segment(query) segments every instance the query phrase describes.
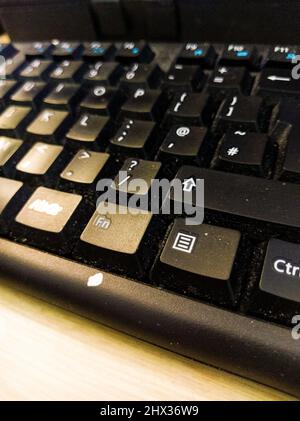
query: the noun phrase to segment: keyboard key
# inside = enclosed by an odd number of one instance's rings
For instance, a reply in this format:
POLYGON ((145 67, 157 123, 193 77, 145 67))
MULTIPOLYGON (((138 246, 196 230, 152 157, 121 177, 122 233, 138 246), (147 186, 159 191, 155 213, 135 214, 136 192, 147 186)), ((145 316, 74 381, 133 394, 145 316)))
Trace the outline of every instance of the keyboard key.
POLYGON ((65 168, 60 175, 60 177, 70 183, 75 184, 81 184, 85 185, 94 183, 99 173, 103 174, 103 170, 109 159, 109 154, 90 151, 89 150, 81 149, 76 154, 65 168))
POLYGON ((210 94, 224 96, 243 93, 249 94, 252 83, 252 78, 246 68, 242 67, 235 67, 219 66, 214 72, 210 78, 208 82, 208 91, 210 94))
POLYGON ((82 55, 83 56, 85 60, 91 61, 106 60, 112 57, 116 49, 114 45, 108 42, 104 42, 95 41, 91 42, 84 43, 84 49, 82 55))
POLYGON ((278 297, 284 298, 300 304, 300 285, 299 283, 300 269, 297 263, 299 260, 299 254, 300 248, 299 244, 294 244, 276 239, 269 240, 269 242, 260 281, 260 290, 278 297))
POLYGON ((27 81, 18 88, 10 97, 11 102, 17 105, 27 105, 32 107, 36 107, 40 103, 42 98, 46 93, 46 87, 45 83, 36 81, 27 81))
POLYGON ((20 204, 23 205, 22 201, 24 201, 24 190, 22 190, 23 183, 19 181, 9 179, 0 177, 0 233, 7 233, 12 220, 13 215, 19 210, 20 204))
POLYGON ((23 54, 19 53, 11 57, 7 58, 5 62, 5 74, 7 78, 14 78, 21 70, 25 64, 25 58, 23 54))
POLYGON ((24 149, 22 146, 24 144, 23 140, 0 136, 0 175, 10 176, 12 170, 21 157, 24 149))
POLYGON ((175 64, 170 70, 166 76, 162 86, 163 89, 167 89, 169 91, 186 90, 188 91, 193 90, 197 90, 201 88, 205 79, 204 72, 200 66, 185 66, 181 64, 175 64))
POLYGON ((83 113, 79 118, 76 123, 72 126, 66 135, 67 143, 77 146, 84 143, 88 147, 104 149, 106 142, 105 142, 109 135, 110 131, 109 129, 108 118, 104 116, 99 116, 87 113, 83 113))
POLYGON ((125 97, 123 93, 115 88, 107 87, 103 85, 97 85, 92 88, 83 100, 80 105, 81 110, 103 115, 114 115, 118 112, 119 108, 124 101, 125 97))
POLYGON ((151 279, 160 286, 186 294, 207 299, 220 304, 234 304, 239 296, 241 285, 241 275, 237 273, 237 261, 241 262, 241 256, 238 257, 241 235, 239 231, 234 230, 211 225, 203 224, 196 226, 187 226, 184 219, 177 219, 174 224, 169 235, 166 243, 160 256, 157 260, 151 275, 151 279))
POLYGON ((51 72, 49 76, 51 80, 56 81, 64 81, 64 82, 68 81, 70 82, 79 80, 85 69, 82 62, 73 60, 75 61, 64 60, 51 72))
POLYGON ((256 271, 257 282, 251 292, 247 296, 249 301, 243 304, 243 311, 263 317, 278 323, 279 322, 291 326, 292 322, 292 318, 300 313, 299 254, 299 244, 297 244, 277 239, 271 239, 267 245, 262 247, 264 259, 262 269, 260 264, 256 271))
POLYGON ((122 155, 133 156, 137 156, 143 158, 149 158, 157 143, 155 136, 156 132, 155 127, 156 127, 154 122, 125 119, 116 134, 110 140, 110 149, 112 152, 116 152, 122 155))
POLYGON ((0 133, 3 135, 20 137, 24 129, 28 123, 32 116, 32 109, 29 107, 24 107, 12 105, 5 109, 0 116, 0 133))
POLYGON ((220 63, 233 66, 246 66, 252 68, 256 68, 259 63, 259 57, 257 49, 253 45, 247 44, 241 45, 243 44, 229 44, 225 46, 222 56, 221 55, 220 63))
POLYGON ((154 55, 151 49, 148 44, 143 41, 137 42, 124 42, 119 49, 116 54, 115 59, 120 62, 124 63, 137 62, 150 62, 154 55))
POLYGON ((20 73, 20 78, 27 79, 34 79, 34 80, 38 79, 47 80, 49 74, 52 70, 54 66, 53 62, 46 60, 35 59, 29 63, 24 67, 20 73))
POLYGON ((75 84, 65 83, 58 83, 51 91, 43 100, 43 104, 46 108, 50 106, 56 109, 59 109, 72 111, 76 106, 82 97, 82 93, 79 85, 75 84))
POLYGON ((63 41, 56 41, 56 39, 54 43, 54 48, 53 48, 51 53, 54 59, 57 60, 61 60, 70 58, 75 58, 80 52, 82 48, 79 43, 75 42, 63 41))
POLYGON ((270 47, 267 58, 266 65, 272 67, 285 67, 290 68, 294 66, 292 62, 300 52, 299 48, 295 46, 290 46, 276 45, 272 47, 270 47))
POLYGON ((224 100, 215 118, 213 126, 215 130, 222 132, 232 128, 238 130, 259 131, 263 131, 268 123, 267 120, 263 121, 262 117, 264 114, 263 99, 259 97, 250 97, 238 95, 233 95, 224 100))
POLYGON ((65 254, 74 243, 70 240, 75 232, 75 228, 79 229, 83 220, 79 205, 82 200, 82 196, 63 192, 43 187, 38 187, 17 215, 12 228, 14 235, 18 238, 26 238, 27 243, 53 251, 60 254, 65 254))
POLYGON ((281 179, 293 182, 300 182, 300 153, 299 134, 299 130, 297 126, 292 128, 287 137, 286 142, 287 145, 284 154, 283 159, 280 166, 279 173, 281 179))
POLYGON ((14 89, 17 85, 16 81, 12 80, 0 80, 0 105, 1 109, 5 108, 6 104, 7 104, 7 100, 9 96, 14 89))
MULTIPOLYGON (((205 191, 205 214, 208 218, 209 214, 215 219, 226 221, 226 225, 236 227, 243 223, 243 229, 250 231, 252 236, 265 239, 265 235, 272 235, 275 233, 281 233, 284 237, 297 238, 298 232, 300 225, 300 215, 298 211, 300 204, 300 192, 298 186, 290 183, 282 183, 278 181, 256 178, 244 175, 228 173, 219 171, 189 166, 184 166, 178 172, 176 177, 183 181, 192 178, 193 180, 200 179, 204 179, 205 191)), ((180 204, 182 200, 177 193, 171 191, 171 201, 178 201, 180 204)), ((194 191, 193 193, 192 205, 196 206, 194 191)))
POLYGON ((47 56, 51 50, 52 46, 49 42, 42 42, 38 42, 17 43, 13 45, 20 51, 29 59, 36 57, 39 58, 47 56))
POLYGON ((200 165, 206 162, 210 155, 209 148, 212 145, 208 145, 207 138, 207 129, 203 127, 185 126, 176 125, 171 128, 159 150, 159 159, 167 163, 173 163, 177 167, 181 165, 189 163, 189 164, 194 163, 200 165))
POLYGON ((123 73, 123 69, 121 65, 117 63, 113 62, 96 62, 95 64, 91 65, 85 74, 83 78, 84 82, 91 85, 95 84, 102 85, 115 85, 123 73))
POLYGON ((183 47, 178 57, 178 62, 185 64, 201 64, 207 67, 212 67, 215 61, 216 57, 216 53, 214 49, 211 45, 203 43, 200 44, 196 43, 186 43, 183 47))
POLYGON ((22 187, 23 183, 18 181, 7 179, 0 177, 0 215, 2 214, 5 208, 11 200, 20 189, 22 187))
MULTIPOLYGON (((120 192, 120 197, 122 197, 122 193, 126 193, 123 196, 124 200, 127 199, 127 195, 135 194, 141 196, 148 194, 151 187, 152 181, 158 177, 161 166, 160 162, 149 161, 133 158, 128 158, 124 163, 117 176, 114 181, 116 191, 120 192), (136 180, 143 180, 144 184, 144 188, 135 188, 130 187, 130 182, 134 182, 136 180)), ((127 200, 124 202, 127 203, 127 200)))
POLYGON ((163 72, 157 64, 144 64, 134 63, 127 71, 120 81, 121 87, 128 91, 132 91, 138 88, 148 89, 149 88, 153 89, 158 87, 163 76, 163 72))
POLYGON ((290 125, 297 125, 299 120, 300 106, 299 100, 295 98, 290 97, 286 97, 281 99, 277 107, 276 123, 274 129, 274 131, 278 129, 281 131, 285 129, 290 125))
POLYGON ((47 108, 40 112, 30 125, 27 127, 26 132, 28 138, 34 140, 52 141, 61 139, 63 135, 67 130, 69 126, 70 122, 70 115, 67 111, 63 111, 47 108))
POLYGON ((131 94, 129 98, 121 108, 121 117, 126 117, 132 119, 151 120, 155 120, 160 118, 163 114, 165 107, 165 97, 160 91, 156 90, 147 90, 139 88, 131 94))
POLYGON ((300 95, 300 80, 292 79, 291 69, 278 68, 280 69, 265 68, 260 74, 255 92, 256 94, 263 95, 275 96, 276 95, 280 97, 285 95, 298 96, 300 95))
POLYGON ((205 125, 209 123, 212 112, 212 104, 210 100, 208 95, 204 94, 200 94, 184 92, 176 95, 173 99, 166 113, 164 120, 164 124, 166 127, 170 127, 175 124, 194 125, 205 125))
POLYGON ((130 213, 127 207, 101 202, 81 235, 79 246, 76 253, 81 259, 87 260, 102 268, 109 268, 115 271, 129 274, 129 276, 139 277, 146 273, 154 256, 154 249, 156 252, 157 247, 159 230, 156 231, 156 239, 154 244, 152 235, 155 224, 155 219, 151 213, 147 212, 136 214, 130 213))
POLYGON ((217 156, 216 161, 216 165, 220 168, 232 172, 243 173, 249 175, 267 176, 270 165, 270 152, 268 136, 264 134, 238 131, 229 131, 223 136, 217 156))
POLYGON ((58 145, 52 145, 41 142, 36 142, 19 162, 16 167, 16 177, 21 180, 30 182, 30 184, 34 184, 42 182, 48 182, 53 177, 58 175, 60 169, 63 164, 63 147, 58 145), (38 177, 31 177, 36 176, 38 177))

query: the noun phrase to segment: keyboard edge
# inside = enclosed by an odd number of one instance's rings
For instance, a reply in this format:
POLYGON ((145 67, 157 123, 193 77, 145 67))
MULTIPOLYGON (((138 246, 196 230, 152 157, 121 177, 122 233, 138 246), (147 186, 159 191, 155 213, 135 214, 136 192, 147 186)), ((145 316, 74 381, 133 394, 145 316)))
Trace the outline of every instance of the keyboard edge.
POLYGON ((180 354, 226 370, 300 397, 300 350, 299 343, 293 339, 289 329, 211 306, 173 293, 107 273, 78 263, 2 239, 0 239, 0 263, 1 273, 6 275, 11 285, 24 292, 138 338, 180 354), (86 286, 89 279, 91 286, 86 286))

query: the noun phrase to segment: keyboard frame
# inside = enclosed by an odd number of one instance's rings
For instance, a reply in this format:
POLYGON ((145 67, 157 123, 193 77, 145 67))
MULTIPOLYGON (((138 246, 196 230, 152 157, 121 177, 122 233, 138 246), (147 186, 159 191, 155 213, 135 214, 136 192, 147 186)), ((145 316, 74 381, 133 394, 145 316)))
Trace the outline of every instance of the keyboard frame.
POLYGON ((130 335, 166 349, 284 391, 300 398, 300 343, 292 338, 290 329, 251 317, 242 315, 194 300, 190 298, 109 273, 6 240, 0 238, 0 262, 1 272, 9 281, 11 286, 26 293, 130 335), (103 282, 99 287, 87 288, 87 282, 89 277, 99 272, 103 273, 103 282))
MULTIPOLYGON (((165 290, 106 272, 26 246, 9 241, 0 237, 0 271, 9 281, 11 286, 26 293, 130 335, 162 347, 171 351, 223 369, 284 391, 300 398, 300 342, 293 339, 289 328, 249 316, 242 315, 165 290), (104 276, 104 281, 100 286, 87 290, 87 281, 90 276, 100 271, 104 276)), ((155 61, 167 72, 181 48, 182 44, 174 43, 149 43, 156 55, 155 61)), ((221 52, 219 44, 213 44, 217 52, 221 52)), ((268 46, 259 45, 265 54, 268 46)))

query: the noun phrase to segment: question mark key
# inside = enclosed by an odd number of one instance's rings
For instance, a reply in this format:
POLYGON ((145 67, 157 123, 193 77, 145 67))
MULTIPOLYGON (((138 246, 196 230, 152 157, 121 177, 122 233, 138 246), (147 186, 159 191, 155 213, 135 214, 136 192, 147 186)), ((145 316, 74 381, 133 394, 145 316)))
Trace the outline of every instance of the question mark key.
POLYGON ((133 194, 143 195, 148 194, 150 188, 153 180, 158 177, 161 167, 161 162, 156 162, 133 158, 128 158, 125 162, 117 176, 114 181, 114 186, 119 192, 123 192, 130 195, 133 194), (130 184, 134 181, 134 185, 130 184))

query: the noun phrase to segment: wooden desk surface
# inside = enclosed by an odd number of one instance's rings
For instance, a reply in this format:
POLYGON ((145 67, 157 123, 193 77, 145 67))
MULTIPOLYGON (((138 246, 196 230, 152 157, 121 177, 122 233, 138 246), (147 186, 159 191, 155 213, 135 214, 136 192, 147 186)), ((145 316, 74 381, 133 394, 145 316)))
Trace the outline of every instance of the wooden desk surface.
POLYGON ((287 400, 293 398, 272 389, 190 360, 135 339, 23 294, 12 289, 0 280, 0 400, 225 400, 287 400))

